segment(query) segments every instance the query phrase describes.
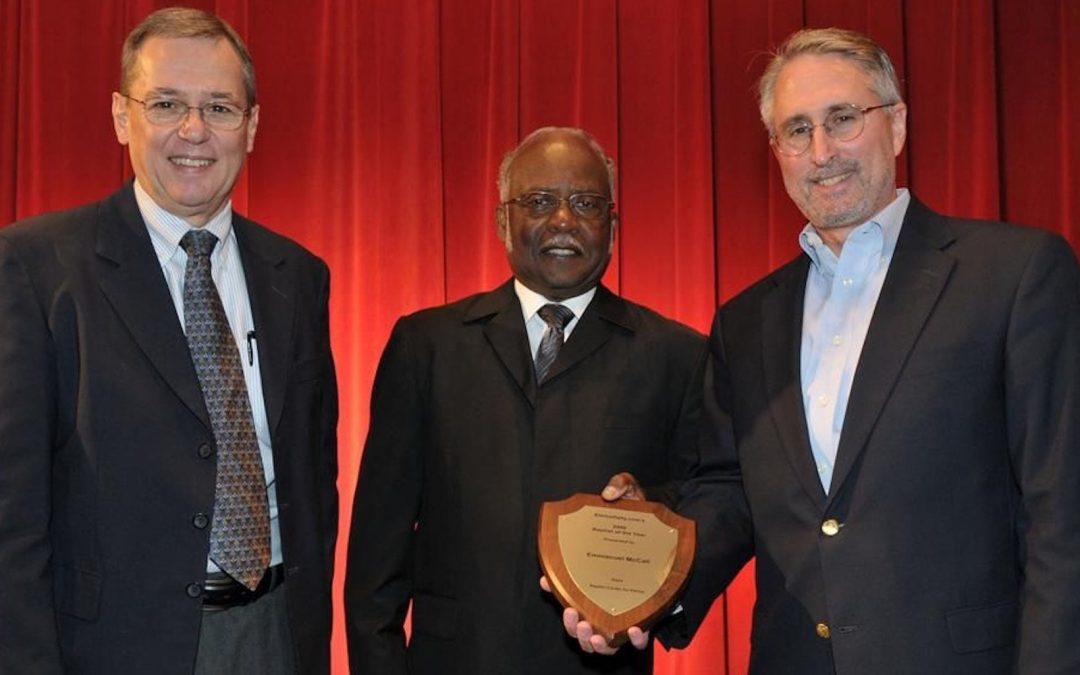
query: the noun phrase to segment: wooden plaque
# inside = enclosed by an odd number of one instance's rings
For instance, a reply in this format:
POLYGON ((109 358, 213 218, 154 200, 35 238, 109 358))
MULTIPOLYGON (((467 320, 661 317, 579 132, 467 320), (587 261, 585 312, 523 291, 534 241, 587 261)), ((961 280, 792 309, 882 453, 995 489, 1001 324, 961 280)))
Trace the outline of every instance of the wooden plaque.
POLYGON ((579 493, 566 500, 542 503, 538 538, 540 564, 556 597, 564 607, 572 607, 614 646, 624 643, 631 625, 647 629, 667 612, 686 585, 695 550, 695 525, 693 521, 675 514, 661 503, 629 500, 605 501, 598 495, 579 493))

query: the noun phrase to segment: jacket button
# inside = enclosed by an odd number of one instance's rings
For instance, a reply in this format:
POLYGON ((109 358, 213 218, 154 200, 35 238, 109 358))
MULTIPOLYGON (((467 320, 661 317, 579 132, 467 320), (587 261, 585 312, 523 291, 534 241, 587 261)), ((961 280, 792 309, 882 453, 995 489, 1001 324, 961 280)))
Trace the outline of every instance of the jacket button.
POLYGON ((823 639, 829 639, 831 635, 830 627, 825 623, 819 623, 815 625, 815 629, 817 636, 823 639))
POLYGON ((821 528, 822 533, 830 537, 837 535, 839 533, 841 525, 834 519, 827 519, 822 523, 821 528))
POLYGON ((187 596, 191 598, 197 598, 202 594, 203 590, 200 584, 196 583, 191 583, 186 586, 185 591, 187 596))
POLYGON ((208 526, 210 521, 208 516, 202 513, 198 513, 193 517, 192 522, 193 526, 198 529, 204 529, 208 526))
POLYGON ((210 457, 213 453, 212 447, 208 444, 204 443, 199 446, 197 452, 199 457, 205 459, 210 457))

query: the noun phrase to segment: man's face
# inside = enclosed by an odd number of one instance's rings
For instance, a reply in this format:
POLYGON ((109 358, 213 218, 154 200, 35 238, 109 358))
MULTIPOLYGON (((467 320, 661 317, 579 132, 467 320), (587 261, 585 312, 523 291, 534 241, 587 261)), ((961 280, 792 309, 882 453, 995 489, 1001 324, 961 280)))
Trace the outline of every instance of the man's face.
MULTIPOLYGON (((590 219, 578 216, 564 200, 554 211, 543 217, 531 217, 524 207, 510 203, 497 212, 498 232, 507 249, 509 263, 516 278, 529 288, 552 300, 561 300, 581 294, 597 285, 609 262, 614 234, 614 215, 606 208, 598 218, 590 219)), ((607 169, 604 163, 584 140, 563 132, 552 132, 535 139, 517 155, 510 168, 509 183, 511 199, 536 191, 549 192, 564 199, 577 193, 595 193, 610 198, 607 169)))
MULTIPOLYGON (((788 194, 805 216, 827 240, 831 238, 841 243, 847 232, 868 220, 895 198, 895 159, 902 149, 906 136, 906 107, 900 102, 892 107, 866 113, 864 130, 857 138, 842 142, 830 138, 821 127, 815 128, 809 150, 794 157, 775 152, 788 194)), ((807 120, 813 124, 821 123, 831 109, 848 103, 860 108, 884 103, 872 90, 870 76, 850 60, 834 55, 801 55, 782 68, 775 83, 771 124, 774 130, 794 120, 807 120)))
MULTIPOLYGON (((159 206, 197 226, 205 225, 221 208, 228 198, 247 154, 253 147, 258 120, 258 108, 254 106, 245 122, 235 132, 208 128, 197 111, 193 110, 178 125, 157 126, 147 122, 142 105, 115 93, 112 102, 114 125, 119 142, 128 146, 133 169, 139 184, 159 206)), ((241 60, 229 43, 222 39, 152 37, 144 43, 138 53, 138 70, 129 96, 145 101, 167 98, 192 106, 200 106, 213 101, 228 102, 242 109, 247 107, 241 60)))

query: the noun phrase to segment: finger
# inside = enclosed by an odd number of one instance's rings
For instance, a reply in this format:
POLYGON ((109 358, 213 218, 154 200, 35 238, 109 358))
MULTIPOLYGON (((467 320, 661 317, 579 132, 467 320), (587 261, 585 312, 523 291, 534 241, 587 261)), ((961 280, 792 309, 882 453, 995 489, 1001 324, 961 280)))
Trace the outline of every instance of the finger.
POLYGON ((580 648, 587 653, 591 653, 595 652, 592 640, 594 636, 591 624, 585 621, 579 621, 576 626, 574 631, 578 640, 580 648))
POLYGON ((552 590, 546 576, 541 576, 539 582, 540 587, 546 592, 551 593, 552 590))
POLYGON ((563 622, 564 628, 570 637, 577 638, 577 627, 580 621, 579 613, 574 608, 566 608, 563 613, 563 622))
POLYGON ((608 501, 614 501, 619 499, 644 500, 644 492, 633 475, 627 472, 622 472, 611 477, 601 493, 602 498, 608 501))
POLYGON ((635 648, 640 650, 645 649, 648 644, 650 634, 648 631, 644 631, 636 626, 634 626, 628 629, 628 639, 635 648))

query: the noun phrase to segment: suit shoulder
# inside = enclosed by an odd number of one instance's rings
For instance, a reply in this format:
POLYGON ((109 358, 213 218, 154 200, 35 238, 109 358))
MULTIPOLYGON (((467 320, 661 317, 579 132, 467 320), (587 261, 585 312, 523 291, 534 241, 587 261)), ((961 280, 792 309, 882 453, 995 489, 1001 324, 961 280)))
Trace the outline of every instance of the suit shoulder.
POLYGON ((645 306, 628 300, 622 299, 638 330, 643 333, 650 333, 660 337, 681 343, 694 344, 704 344, 705 336, 699 331, 688 325, 663 315, 656 311, 645 306))
POLYGON ((403 329, 422 333, 434 330, 439 330, 452 326, 458 326, 465 322, 470 310, 478 301, 491 295, 495 291, 477 293, 449 303, 423 308, 402 316, 398 321, 398 325, 403 329))
POLYGON ((89 236, 90 232, 87 226, 97 220, 102 202, 93 202, 69 209, 50 212, 19 220, 0 229, 0 236, 18 246, 31 246, 35 244, 54 242, 75 237, 89 236))
POLYGON ((328 266, 323 259, 292 238, 279 233, 260 223, 251 220, 245 217, 237 215, 237 223, 242 229, 242 236, 250 240, 252 246, 262 251, 272 251, 275 255, 307 265, 315 266, 323 270, 328 270, 328 266))

